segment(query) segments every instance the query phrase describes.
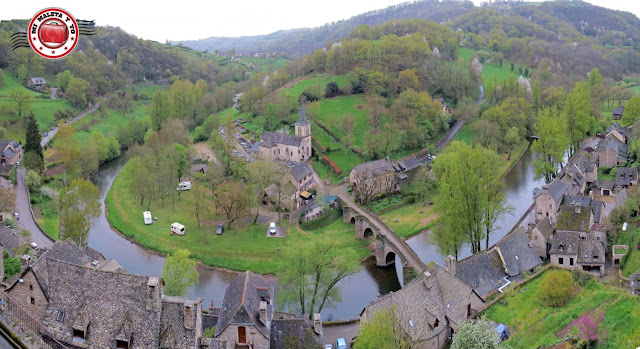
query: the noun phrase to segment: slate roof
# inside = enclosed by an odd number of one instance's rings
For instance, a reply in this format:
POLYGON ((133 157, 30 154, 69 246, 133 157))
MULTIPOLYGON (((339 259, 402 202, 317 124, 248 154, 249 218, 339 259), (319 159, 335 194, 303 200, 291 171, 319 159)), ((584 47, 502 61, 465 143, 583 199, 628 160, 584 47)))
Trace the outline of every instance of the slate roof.
POLYGON ((221 339, 215 338, 203 338, 201 344, 201 348, 212 349, 227 349, 226 341, 221 339))
POLYGON ((566 185, 568 193, 574 195, 581 194, 582 188, 586 182, 586 178, 584 174, 579 169, 576 164, 572 164, 572 165, 565 168, 563 172, 559 178, 566 185))
MULTIPOLYGON (((79 247, 69 239, 61 241, 57 241, 47 250, 43 254, 39 259, 49 258, 74 264, 79 265, 84 265, 93 261, 96 260, 100 262, 105 260, 104 256, 101 253, 90 247, 79 247)), ((36 261, 34 267, 38 266, 36 261)))
POLYGON ((592 208, 594 216, 594 225, 597 224, 602 223, 604 220, 603 214, 604 202, 600 201, 592 201, 592 208))
POLYGON ((549 253, 551 254, 572 255, 578 255, 578 244, 580 240, 579 233, 573 232, 556 232, 553 239, 549 253))
POLYGON ((308 126, 309 124, 309 123, 306 117, 306 112, 305 108, 303 104, 302 103, 300 107, 299 118, 297 122, 296 121, 296 126, 308 126))
POLYGON ((613 189, 615 185, 615 181, 613 180, 596 180, 595 183, 595 187, 599 189, 602 189, 613 190, 613 189))
POLYGON ((637 182, 638 178, 638 168, 620 167, 616 173, 615 186, 627 187, 631 185, 631 182, 637 182))
POLYGON ((598 142, 595 149, 597 151, 602 151, 609 148, 618 153, 618 157, 622 158, 626 160, 628 157, 628 145, 619 141, 618 139, 611 135, 609 135, 598 142))
POLYGON ((352 169, 357 173, 363 173, 368 175, 368 177, 380 175, 389 172, 395 171, 391 163, 388 158, 384 158, 378 160, 362 163, 352 169))
POLYGON ((622 126, 616 122, 615 123, 607 128, 606 132, 607 134, 610 132, 614 131, 614 130, 627 137, 630 136, 631 130, 628 128, 622 126))
POLYGON ((282 144, 292 146, 300 146, 303 138, 298 136, 281 133, 277 133, 266 131, 264 131, 261 137, 261 145, 268 148, 272 147, 276 144, 282 144))
POLYGON ((528 238, 525 229, 521 227, 498 242, 496 246, 500 251, 504 260, 507 273, 511 276, 516 276, 523 272, 534 268, 542 263, 534 247, 530 247, 528 238))
POLYGON ((587 157, 582 154, 580 154, 574 161, 573 163, 577 165, 580 170, 584 173, 585 172, 590 172, 596 170, 596 163, 588 160, 587 157))
POLYGON ((599 241, 587 239, 585 240, 579 240, 578 247, 578 252, 577 259, 578 263, 597 264, 605 264, 605 249, 603 241, 599 241), (597 260, 594 259, 594 256, 598 256, 597 260))
POLYGON ((31 80, 31 82, 37 85, 39 85, 46 84, 46 80, 44 78, 40 77, 32 77, 31 80))
POLYGON ((558 218, 556 225, 556 230, 577 231, 581 231, 585 232, 589 231, 590 227, 590 218, 592 211, 590 207, 584 208, 577 206, 560 206, 558 218))
POLYGON ((2 225, 0 228, 0 244, 2 244, 4 250, 8 252, 10 256, 13 256, 15 249, 21 246, 28 244, 28 242, 25 238, 21 236, 21 234, 14 230, 6 226, 2 225))
POLYGON ((490 249, 489 251, 485 250, 466 258, 456 262, 455 272, 455 276, 467 285, 473 288, 479 296, 484 297, 500 287, 504 277, 508 276, 504 270, 504 266, 496 249, 490 249))
POLYGON ((188 348, 190 343, 189 340, 195 339, 197 328, 197 316, 196 312, 203 299, 202 298, 192 299, 180 297, 174 297, 162 296, 161 303, 162 310, 160 320, 159 339, 160 337, 160 348, 165 348, 169 349, 176 348, 188 348))
POLYGON ((544 217, 536 226, 537 230, 538 229, 545 239, 548 239, 554 231, 555 230, 553 226, 552 226, 550 222, 549 217, 544 217))
POLYGON ((542 191, 540 193, 547 192, 551 197, 554 201, 559 202, 567 190, 566 186, 560 179, 556 178, 550 183, 544 186, 542 191))
POLYGON ((587 196, 569 195, 563 195, 562 205, 578 206, 585 207, 589 207, 591 204, 591 198, 587 196))
POLYGON ((612 111, 612 116, 617 116, 618 118, 622 116, 625 108, 623 107, 625 106, 620 106, 622 107, 617 108, 612 111))
POLYGON ((23 147, 18 143, 12 140, 0 140, 0 150, 4 156, 5 158, 10 159, 23 147))
MULTIPOLYGON (((445 271, 444 269, 435 263, 431 263, 426 270, 433 276, 425 278, 427 287, 434 287, 437 285, 440 292, 440 296, 445 313, 449 320, 455 324, 454 329, 467 319, 467 306, 474 298, 482 302, 478 295, 474 290, 459 279, 445 271), (429 280, 435 275, 436 280, 429 280)), ((479 311, 484 310, 484 305, 481 309, 473 309, 479 311)))
POLYGON ((323 347, 322 339, 320 335, 316 334, 313 328, 313 324, 302 319, 286 319, 278 320, 274 319, 271 324, 271 333, 269 349, 290 349, 288 348, 322 349, 323 347))
POLYGON ((394 167, 398 166, 398 170, 403 172, 410 171, 421 166, 421 165, 417 158, 415 157, 410 157, 410 158, 403 160, 397 161, 394 165, 394 167))
POLYGON ((265 338, 270 338, 270 327, 265 326, 259 319, 259 308, 261 299, 268 301, 267 310, 267 318, 271 319, 273 310, 273 303, 274 287, 266 282, 262 277, 247 270, 234 279, 227 287, 221 308, 215 335, 217 337, 231 324, 237 323, 242 324, 252 323, 265 338))
POLYGON ((304 162, 300 162, 300 163, 292 167, 290 171, 293 177, 296 181, 297 182, 299 182, 309 175, 312 174, 312 170, 310 166, 306 163, 304 162))

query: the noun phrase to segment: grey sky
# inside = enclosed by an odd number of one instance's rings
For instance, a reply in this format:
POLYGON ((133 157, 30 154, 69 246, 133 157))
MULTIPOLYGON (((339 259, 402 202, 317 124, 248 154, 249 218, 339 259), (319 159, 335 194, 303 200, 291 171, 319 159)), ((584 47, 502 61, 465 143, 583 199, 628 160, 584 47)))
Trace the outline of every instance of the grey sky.
MULTIPOLYGON (((119 0, 98 1, 92 0, 33 0, 25 2, 12 0, 3 6, 0 12, 0 20, 9 19, 28 19, 39 10, 48 7, 59 6, 70 12, 78 19, 95 19, 97 25, 119 26, 126 31, 139 37, 158 41, 200 39, 215 36, 239 36, 265 34, 284 29, 321 26, 326 23, 343 19, 362 13, 400 3, 407 0, 331 0, 313 1, 285 0, 243 0, 175 1, 159 0, 155 1, 119 0)), ((640 16, 640 1, 632 0, 589 0, 590 3, 609 8, 628 11, 640 16)), ((481 0, 472 0, 477 6, 481 0)))

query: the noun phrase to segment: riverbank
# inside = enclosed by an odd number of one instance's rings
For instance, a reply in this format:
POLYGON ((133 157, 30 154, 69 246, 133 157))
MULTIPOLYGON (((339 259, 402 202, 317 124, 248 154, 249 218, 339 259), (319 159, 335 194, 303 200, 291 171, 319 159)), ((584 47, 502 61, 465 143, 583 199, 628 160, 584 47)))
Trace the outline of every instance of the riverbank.
POLYGON ((105 208, 108 222, 112 228, 128 240, 162 255, 170 254, 179 249, 188 249, 194 258, 201 261, 205 265, 237 271, 251 270, 260 274, 275 274, 279 267, 280 255, 288 251, 301 248, 320 237, 333 241, 341 250, 352 249, 357 252, 359 259, 369 256, 370 252, 367 248, 368 242, 356 238, 353 226, 345 223, 338 219, 327 227, 303 233, 294 225, 286 226, 286 238, 267 237, 268 221, 253 225, 240 221, 233 223, 232 228, 227 228, 222 235, 215 235, 217 221, 213 217, 203 221, 203 225, 199 228, 190 206, 190 191, 182 192, 180 201, 177 201, 173 211, 170 199, 162 206, 157 198, 151 205, 152 216, 159 218, 150 225, 144 225, 142 218, 142 211, 146 210, 146 202, 142 207, 131 191, 132 173, 125 167, 115 179, 105 199, 105 208), (182 236, 170 235, 170 225, 176 221, 185 225, 186 234, 182 236))

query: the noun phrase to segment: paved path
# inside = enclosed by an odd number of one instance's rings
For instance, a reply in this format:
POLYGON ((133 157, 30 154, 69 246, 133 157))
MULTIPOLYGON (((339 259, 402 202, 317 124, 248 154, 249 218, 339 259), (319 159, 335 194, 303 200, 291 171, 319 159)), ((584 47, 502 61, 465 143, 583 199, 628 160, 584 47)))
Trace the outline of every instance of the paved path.
POLYGON ((334 326, 323 326, 324 340, 325 344, 333 344, 335 349, 335 343, 338 338, 344 338, 348 345, 352 339, 357 334, 359 327, 359 323, 357 322, 352 323, 334 326))
POLYGON ((52 88, 54 87, 50 88, 51 95, 51 99, 54 100, 57 98, 57 88, 52 88))
POLYGON ((31 240, 36 243, 41 247, 49 246, 53 244, 52 239, 45 234, 39 229, 31 212, 27 186, 25 180, 25 174, 26 170, 23 168, 19 168, 17 172, 16 201, 16 212, 18 212, 20 218, 17 222, 20 229, 28 230, 31 234, 31 240))
MULTIPOLYGON (((96 104, 82 112, 75 117, 73 121, 69 121, 72 123, 83 118, 84 117, 94 111, 99 107, 102 102, 106 100, 106 97, 103 97, 102 100, 98 101, 96 104)), ((47 136, 42 138, 41 143, 41 147, 45 147, 48 142, 54 137, 58 130, 57 126, 54 130, 49 131, 47 136)))
POLYGON ((422 261, 408 244, 375 215, 364 209, 353 202, 350 196, 346 191, 344 185, 330 188, 330 192, 341 199, 341 201, 359 214, 367 218, 369 222, 375 226, 378 230, 387 240, 391 244, 391 248, 405 260, 406 260, 409 267, 410 266, 420 273, 426 269, 426 264, 422 261))

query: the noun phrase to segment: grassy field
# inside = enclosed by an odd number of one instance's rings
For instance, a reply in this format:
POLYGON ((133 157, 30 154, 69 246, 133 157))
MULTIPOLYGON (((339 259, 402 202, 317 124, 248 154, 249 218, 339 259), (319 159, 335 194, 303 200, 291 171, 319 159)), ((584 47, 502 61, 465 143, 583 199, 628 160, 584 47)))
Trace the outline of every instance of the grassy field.
POLYGON ((370 252, 364 248, 368 242, 356 239, 352 226, 339 220, 324 228, 308 232, 299 231, 294 225, 287 227, 286 238, 276 238, 266 237, 267 224, 252 225, 241 222, 234 223, 232 228, 225 230, 224 234, 219 236, 214 233, 218 217, 212 217, 199 229, 189 203, 190 192, 183 192, 181 200, 176 202, 176 210, 172 211, 170 198, 162 208, 158 199, 151 204, 152 215, 159 218, 153 225, 144 225, 140 214, 144 209, 134 197, 130 185, 131 177, 127 171, 123 170, 114 183, 106 198, 109 222, 118 230, 141 245, 164 254, 169 253, 181 248, 186 248, 198 259, 208 265, 238 270, 251 270, 258 273, 267 274, 276 272, 280 254, 292 249, 300 248, 320 236, 333 240, 341 249, 348 248, 355 249, 360 257, 366 257, 370 252), (186 236, 169 235, 170 224, 177 221, 186 226, 186 236), (202 244, 205 237, 210 244, 202 244), (280 251, 275 250, 279 247, 280 251))
POLYGON ((308 77, 285 84, 279 91, 279 93, 297 98, 304 92, 305 88, 319 84, 322 88, 323 92, 326 86, 330 82, 336 82, 340 88, 343 88, 347 81, 346 75, 331 75, 324 73, 326 74, 318 74, 315 76, 308 77))
MULTIPOLYGON (((513 72, 511 70, 511 61, 504 59, 502 67, 497 66, 492 62, 487 62, 483 65, 483 69, 482 73, 483 77, 483 84, 486 89, 487 83, 495 79, 495 81, 499 83, 512 76, 517 79, 520 74, 518 72, 518 68, 522 65, 515 64, 515 68, 513 72)), ((458 48, 458 55, 464 59, 466 64, 468 64, 476 51, 468 48, 458 48)), ((529 69, 529 77, 533 73, 532 69, 529 69)), ((524 70, 525 66, 522 66, 524 70)))
POLYGON ((94 130, 100 130, 104 135, 108 136, 112 135, 118 138, 118 129, 130 120, 149 118, 146 114, 147 105, 148 101, 135 101, 132 113, 125 115, 121 112, 109 109, 107 115, 102 117, 97 110, 72 124, 75 131, 74 138, 78 140, 81 144, 86 141, 94 130))
POLYGON ((6 70, 3 70, 4 76, 4 85, 0 89, 0 99, 8 96, 11 90, 16 89, 20 89, 25 91, 29 93, 32 97, 36 97, 42 94, 29 89, 28 89, 19 83, 18 79, 11 74, 6 70))
POLYGON ((58 218, 58 212, 55 207, 50 198, 40 193, 32 193, 31 198, 34 203, 33 207, 37 222, 44 231, 55 240, 59 239, 58 218))
MULTIPOLYGON (((619 232, 620 234, 618 239, 615 243, 621 244, 625 244, 629 245, 629 250, 627 253, 628 255, 623 258, 621 267, 622 275, 628 277, 636 272, 640 270, 640 251, 636 248, 640 243, 640 228, 636 228, 634 229, 628 229, 627 232, 619 232)), ((630 222, 629 224, 629 228, 636 225, 636 223, 630 222)))
POLYGON ((288 62, 288 60, 283 58, 276 58, 254 57, 245 57, 240 60, 243 62, 251 63, 259 67, 263 70, 270 71, 276 70, 280 67, 288 62))
POLYGON ((456 136, 456 140, 466 142, 464 143, 470 144, 472 143, 476 136, 475 132, 469 124, 465 124, 457 133, 456 136))
POLYGON ((425 205, 421 202, 417 202, 389 211, 378 216, 382 219, 382 221, 401 237, 408 238, 431 226, 437 217, 432 205, 425 205))
POLYGON ((605 315, 603 320, 598 329, 601 338, 597 348, 634 348, 640 346, 640 303, 636 296, 631 295, 628 291, 601 284, 594 280, 590 280, 582 287, 578 289, 573 299, 565 306, 561 308, 549 308, 540 302, 540 290, 541 276, 530 282, 516 289, 509 295, 486 310, 485 314, 489 319, 498 323, 503 323, 511 328, 511 337, 506 343, 515 348, 536 348, 542 346, 550 346, 559 342, 558 332, 564 329, 575 319, 587 312, 594 310, 598 312, 604 311, 605 315))

